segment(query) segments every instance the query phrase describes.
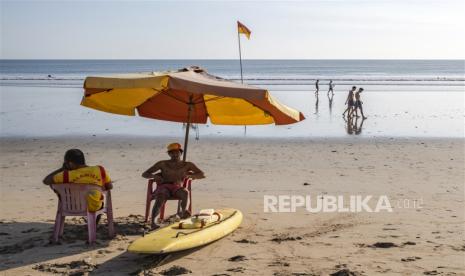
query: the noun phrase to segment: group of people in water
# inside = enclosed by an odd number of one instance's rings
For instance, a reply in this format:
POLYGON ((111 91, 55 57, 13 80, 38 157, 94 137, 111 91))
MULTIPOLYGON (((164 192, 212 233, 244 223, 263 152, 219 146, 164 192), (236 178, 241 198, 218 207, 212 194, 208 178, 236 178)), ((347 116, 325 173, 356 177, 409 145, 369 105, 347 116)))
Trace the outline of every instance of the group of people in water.
MULTIPOLYGON (((349 93, 345 102, 347 106, 346 110, 341 114, 345 117, 346 113, 348 118, 353 116, 355 112, 355 117, 359 118, 358 112, 359 110, 363 119, 367 119, 363 112, 363 104, 360 94, 365 90, 359 87, 358 92, 356 86, 353 86, 349 93)), ((328 84, 329 89, 327 93, 330 104, 331 109, 332 100, 334 95, 334 89, 335 85, 331 79, 328 84)), ((317 79, 315 83, 315 95, 317 99, 315 104, 318 105, 318 99, 320 87, 319 86, 319 79, 317 79)))
MULTIPOLYGON (((362 87, 358 88, 358 91, 356 86, 352 86, 348 94, 345 102, 346 108, 342 115, 347 124, 347 134, 360 134, 362 129, 364 119, 367 119, 363 111, 363 103, 361 100, 361 94, 364 90, 362 87), (360 115, 362 119, 358 125, 360 115)), ((334 89, 335 85, 331 79, 328 84, 328 88, 327 95, 329 103, 329 110, 331 115, 332 110, 332 106, 334 94, 334 89)), ((315 114, 318 114, 320 84, 320 80, 318 78, 315 83, 315 95, 316 99, 315 106, 315 114)))
POLYGON ((357 110, 358 111, 359 110, 363 119, 365 119, 368 117, 365 117, 363 111, 363 106, 362 108, 363 103, 360 98, 360 94, 365 90, 363 88, 359 88, 357 92, 356 90, 357 90, 356 86, 353 86, 351 90, 350 90, 345 103, 347 106, 346 110, 344 111, 342 115, 345 116, 346 112, 348 117, 352 117, 354 112, 355 112, 355 117, 359 117, 357 110))

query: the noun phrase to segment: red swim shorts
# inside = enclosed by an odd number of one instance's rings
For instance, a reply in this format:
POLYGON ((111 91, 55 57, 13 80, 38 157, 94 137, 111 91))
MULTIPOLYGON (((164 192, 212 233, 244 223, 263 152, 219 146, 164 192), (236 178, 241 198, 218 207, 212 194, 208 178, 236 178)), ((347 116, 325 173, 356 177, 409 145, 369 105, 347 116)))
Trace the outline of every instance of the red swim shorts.
POLYGON ((183 188, 182 185, 174 183, 165 183, 157 185, 154 195, 162 194, 166 194, 168 193, 170 197, 173 197, 178 190, 183 188))

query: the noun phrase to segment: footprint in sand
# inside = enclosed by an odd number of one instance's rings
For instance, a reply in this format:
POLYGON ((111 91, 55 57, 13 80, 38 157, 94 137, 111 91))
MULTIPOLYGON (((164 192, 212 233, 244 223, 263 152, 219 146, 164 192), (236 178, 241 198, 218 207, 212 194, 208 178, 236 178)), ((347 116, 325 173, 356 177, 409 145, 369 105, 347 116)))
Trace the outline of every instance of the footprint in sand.
POLYGON ((285 267, 289 267, 290 265, 290 263, 279 260, 277 260, 267 265, 270 267, 280 267, 284 266, 285 267))
POLYGON ((300 236, 294 237, 283 235, 278 235, 274 238, 270 240, 277 243, 280 243, 286 241, 291 241, 302 240, 302 236, 301 238, 300 236))
POLYGON ((330 274, 332 276, 362 276, 362 274, 358 272, 354 271, 352 271, 346 268, 330 274))
POLYGON ((228 261, 233 262, 238 262, 247 260, 247 258, 245 256, 241 255, 236 255, 238 256, 234 256, 228 259, 228 261))
POLYGON ((421 257, 420 257, 412 256, 414 257, 410 257, 402 258, 401 261, 404 262, 410 262, 415 261, 421 259, 421 257))
POLYGON ((226 271, 233 272, 243 273, 245 270, 245 268, 241 267, 237 267, 235 268, 231 268, 226 270, 226 271))
POLYGON ((168 269, 161 272, 159 273, 162 275, 179 275, 192 273, 193 272, 185 268, 180 266, 174 265, 168 269))
POLYGON ((250 240, 246 239, 240 239, 242 240, 237 240, 234 242, 238 243, 253 244, 257 244, 257 242, 255 241, 250 240))

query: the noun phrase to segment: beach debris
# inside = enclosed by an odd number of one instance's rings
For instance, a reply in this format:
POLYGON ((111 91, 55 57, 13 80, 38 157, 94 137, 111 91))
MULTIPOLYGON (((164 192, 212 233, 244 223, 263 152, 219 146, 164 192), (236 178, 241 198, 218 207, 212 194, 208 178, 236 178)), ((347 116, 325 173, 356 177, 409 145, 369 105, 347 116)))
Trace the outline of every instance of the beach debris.
POLYGON ((160 273, 161 275, 165 275, 169 276, 174 275, 178 275, 189 274, 193 272, 183 267, 176 265, 174 265, 168 269, 161 272, 160 273))
POLYGON ((358 272, 349 270, 350 269, 345 268, 345 269, 340 270, 336 272, 329 274, 332 276, 361 276, 362 274, 358 272))
POLYGON ((92 264, 89 260, 85 259, 78 261, 74 261, 67 263, 55 263, 51 264, 47 263, 40 264, 33 266, 33 269, 43 272, 47 272, 52 273, 66 275, 83 275, 91 272, 98 267, 98 265, 92 264))
POLYGON ((306 182, 302 184, 305 186, 311 185, 311 184, 306 182))
POLYGON ((247 258, 243 255, 237 255, 235 256, 234 256, 228 259, 228 261, 233 262, 238 262, 247 260, 247 258))
POLYGON ((246 239, 240 239, 242 240, 237 240, 233 242, 240 243, 253 244, 257 244, 257 242, 255 241, 250 240, 246 239))
POLYGON ((241 267, 235 267, 237 268, 232 268, 225 270, 231 272, 236 272, 243 273, 245 270, 245 268, 241 267))
POLYGON ((416 243, 415 242, 408 241, 406 242, 405 242, 401 245, 416 245, 416 243))
POLYGON ((420 257, 412 256, 414 257, 410 257, 402 258, 401 261, 404 262, 410 262, 415 261, 421 259, 421 257, 420 257))
POLYGON ((297 237, 293 237, 286 235, 275 235, 276 237, 272 239, 271 240, 271 241, 279 243, 286 241, 291 241, 302 240, 302 237, 298 236, 297 237))

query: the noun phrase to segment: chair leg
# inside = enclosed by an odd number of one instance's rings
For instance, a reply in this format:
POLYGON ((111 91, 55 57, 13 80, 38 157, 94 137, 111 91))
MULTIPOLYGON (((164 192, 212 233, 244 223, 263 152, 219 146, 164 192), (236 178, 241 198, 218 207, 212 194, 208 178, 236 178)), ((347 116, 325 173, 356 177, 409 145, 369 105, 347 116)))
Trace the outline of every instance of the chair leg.
POLYGON ((190 188, 189 191, 189 201, 188 210, 191 215, 192 215, 192 194, 190 188))
POLYGON ((59 235, 60 237, 63 236, 65 221, 66 216, 65 218, 65 216, 61 216, 59 228, 59 235))
POLYGON ((147 222, 149 218, 151 203, 152 199, 151 197, 151 193, 149 198, 149 194, 147 194, 146 202, 145 217, 145 221, 143 222, 147 222))
POLYGON ((115 232, 114 228, 113 217, 112 210, 107 210, 108 229, 109 233, 109 237, 112 238, 115 236, 115 232))
POLYGON ((53 235, 52 239, 54 243, 57 243, 59 239, 60 233, 60 229, 61 221, 63 218, 59 212, 58 211, 56 217, 53 231, 53 235))
POLYGON ((147 222, 149 218, 150 212, 151 203, 152 199, 153 187, 153 180, 149 180, 148 183, 147 187, 146 200, 145 218, 145 221, 143 222, 147 222))
POLYGON ((88 212, 87 215, 88 234, 88 241, 89 245, 92 245, 96 240, 96 217, 95 212, 88 212))

